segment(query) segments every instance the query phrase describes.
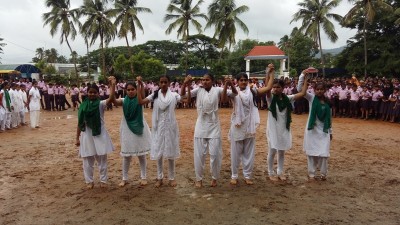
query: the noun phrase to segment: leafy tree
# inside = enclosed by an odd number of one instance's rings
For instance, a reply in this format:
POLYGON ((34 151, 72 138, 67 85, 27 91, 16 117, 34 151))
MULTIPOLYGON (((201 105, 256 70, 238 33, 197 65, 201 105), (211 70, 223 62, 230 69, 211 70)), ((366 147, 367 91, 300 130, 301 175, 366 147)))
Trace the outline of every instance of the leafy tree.
MULTIPOLYGON (((43 14, 44 25, 50 25, 50 33, 53 38, 55 34, 59 28, 61 33, 60 38, 60 44, 62 44, 65 40, 72 55, 73 51, 68 39, 70 36, 73 41, 77 34, 76 27, 75 29, 75 24, 80 25, 78 17, 77 18, 78 13, 77 9, 70 9, 70 0, 46 0, 45 3, 46 7, 50 7, 51 11, 43 14)), ((78 71, 77 69, 76 62, 74 59, 73 63, 74 63, 75 73, 77 80, 79 77, 78 71)), ((39 61, 42 58, 38 57, 39 61)))
POLYGON ((324 57, 322 49, 321 34, 321 28, 325 33, 331 42, 336 42, 338 38, 333 23, 328 19, 332 19, 338 22, 341 22, 342 16, 329 12, 333 9, 338 6, 341 0, 303 0, 303 2, 298 3, 300 10, 293 15, 293 19, 291 22, 302 20, 302 24, 299 30, 312 38, 318 45, 320 49, 321 57, 321 62, 323 71, 323 75, 325 78, 325 64, 324 57))
POLYGON ((200 5, 205 1, 199 0, 192 8, 192 0, 171 0, 171 2, 168 6, 167 10, 168 14, 166 14, 164 18, 164 22, 171 21, 169 20, 174 20, 168 27, 165 33, 170 34, 172 30, 177 29, 177 37, 181 36, 185 42, 186 48, 186 62, 185 71, 188 67, 187 63, 188 57, 188 45, 189 29, 189 25, 192 24, 200 34, 202 26, 196 19, 201 17, 207 21, 208 19, 206 15, 200 12, 200 5))
POLYGON ((193 55, 200 59, 203 63, 203 67, 200 69, 207 69, 209 60, 216 59, 218 58, 218 53, 216 44, 216 40, 212 38, 202 34, 196 34, 198 35, 189 36, 188 40, 189 44, 189 49, 192 51, 193 55))
POLYGON ((214 38, 218 39, 218 47, 221 48, 221 52, 220 59, 222 58, 222 52, 227 43, 229 45, 228 49, 230 50, 232 45, 236 44, 235 34, 236 36, 236 24, 248 35, 249 31, 246 25, 243 21, 238 18, 239 15, 249 10, 249 6, 243 5, 236 8, 235 0, 214 0, 208 8, 208 14, 209 20, 206 26, 206 28, 213 26, 215 27, 214 38))
POLYGON ((173 42, 164 40, 162 41, 156 41, 152 40, 154 41, 147 41, 146 43, 139 45, 133 46, 134 52, 144 51, 144 52, 161 61, 166 64, 178 64, 180 63, 179 59, 182 57, 185 50, 185 46, 183 43, 179 42, 173 42))
MULTIPOLYGON (((141 7, 136 7, 138 0, 115 0, 115 7, 112 11, 117 15, 114 23, 116 27, 119 27, 118 36, 120 38, 125 38, 126 43, 129 53, 129 57, 132 57, 132 52, 129 46, 128 36, 130 32, 132 40, 136 40, 136 27, 143 31, 143 27, 137 15, 139 13, 145 12, 150 13, 152 12, 149 8, 141 7)), ((133 65, 130 65, 131 73, 134 74, 133 65)))
POLYGON ((81 31, 83 35, 84 39, 89 41, 90 45, 93 45, 98 38, 100 38, 100 42, 102 63, 102 73, 105 74, 106 72, 106 65, 105 61, 104 45, 108 45, 116 36, 116 29, 114 24, 112 23, 111 18, 116 15, 114 11, 107 9, 105 1, 99 0, 84 0, 83 5, 80 7, 79 14, 87 17, 86 20, 82 26, 81 31))
POLYGON ((366 31, 368 23, 371 24, 374 20, 376 14, 376 10, 380 8, 384 10, 391 11, 392 7, 383 0, 348 0, 354 3, 354 5, 344 17, 343 22, 344 25, 350 27, 354 27, 355 22, 354 18, 358 16, 362 15, 363 19, 363 23, 362 27, 358 27, 359 33, 362 28, 363 37, 364 43, 364 75, 367 75, 368 54, 367 51, 367 33, 366 31))

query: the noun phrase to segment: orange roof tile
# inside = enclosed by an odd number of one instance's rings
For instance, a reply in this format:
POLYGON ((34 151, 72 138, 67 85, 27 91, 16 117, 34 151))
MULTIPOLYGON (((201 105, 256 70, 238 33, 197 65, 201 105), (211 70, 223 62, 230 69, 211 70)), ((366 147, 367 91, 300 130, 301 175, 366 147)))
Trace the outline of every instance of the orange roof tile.
POLYGON ((277 47, 273 45, 271 46, 256 46, 245 56, 265 56, 269 55, 274 56, 284 56, 285 54, 284 52, 277 47))

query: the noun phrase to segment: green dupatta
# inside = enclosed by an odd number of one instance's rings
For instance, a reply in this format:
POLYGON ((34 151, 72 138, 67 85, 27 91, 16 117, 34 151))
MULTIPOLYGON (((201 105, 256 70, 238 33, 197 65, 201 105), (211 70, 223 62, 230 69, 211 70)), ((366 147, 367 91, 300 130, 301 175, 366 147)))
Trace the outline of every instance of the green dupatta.
POLYGON ((280 112, 287 108, 286 122, 286 126, 287 130, 290 130, 290 123, 292 122, 291 118, 291 114, 293 109, 292 105, 287 95, 283 94, 282 95, 282 99, 280 99, 278 95, 273 94, 272 97, 272 101, 270 106, 269 109, 271 112, 274 118, 277 120, 277 105, 280 112))
POLYGON ((127 95, 124 99, 123 104, 123 111, 125 118, 126 121, 129 128, 134 134, 138 135, 142 135, 144 126, 143 121, 143 110, 142 106, 138 103, 138 99, 136 95, 134 98, 130 99, 127 95))
POLYGON ((85 131, 87 126, 92 129, 92 136, 96 136, 101 134, 101 125, 100 112, 99 108, 100 100, 98 99, 91 101, 93 100, 85 99, 87 100, 83 101, 79 108, 78 115, 78 125, 81 131, 85 131))
POLYGON ((317 118, 324 123, 323 131, 327 134, 330 127, 331 129, 331 109, 328 103, 322 104, 321 104, 320 100, 316 97, 314 97, 310 113, 310 118, 308 124, 308 130, 312 130, 314 127, 316 122, 316 118, 317 118))

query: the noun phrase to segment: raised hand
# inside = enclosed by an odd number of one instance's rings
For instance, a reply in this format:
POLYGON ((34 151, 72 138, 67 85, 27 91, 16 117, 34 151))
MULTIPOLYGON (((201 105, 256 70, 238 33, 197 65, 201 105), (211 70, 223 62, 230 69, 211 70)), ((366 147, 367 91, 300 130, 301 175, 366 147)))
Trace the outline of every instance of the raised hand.
POLYGON ((136 80, 140 86, 141 85, 143 84, 142 79, 142 77, 141 76, 137 76, 136 79, 136 80))
POLYGON ((184 81, 185 84, 190 84, 188 83, 192 81, 192 76, 191 75, 187 75, 184 81))
POLYGON ((110 76, 109 75, 108 80, 111 85, 116 85, 117 81, 116 83, 116 78, 114 76, 110 76))

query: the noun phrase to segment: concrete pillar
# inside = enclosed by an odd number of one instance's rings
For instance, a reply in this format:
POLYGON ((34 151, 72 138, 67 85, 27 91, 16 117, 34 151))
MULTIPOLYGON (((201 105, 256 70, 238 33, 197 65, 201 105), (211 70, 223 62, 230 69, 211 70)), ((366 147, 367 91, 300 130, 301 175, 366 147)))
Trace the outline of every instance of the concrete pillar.
POLYGON ((250 79, 250 60, 246 60, 246 73, 250 79))

